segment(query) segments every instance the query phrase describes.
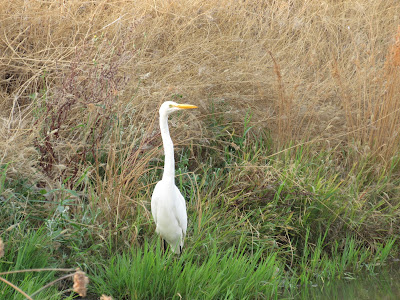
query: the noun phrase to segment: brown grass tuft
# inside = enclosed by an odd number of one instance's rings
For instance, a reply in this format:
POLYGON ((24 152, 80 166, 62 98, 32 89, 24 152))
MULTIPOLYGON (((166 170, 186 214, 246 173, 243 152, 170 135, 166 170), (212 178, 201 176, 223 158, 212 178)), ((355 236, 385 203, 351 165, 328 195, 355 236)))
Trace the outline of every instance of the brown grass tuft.
POLYGON ((73 286, 73 290, 77 293, 82 297, 85 297, 87 292, 87 286, 89 282, 89 279, 84 272, 78 269, 74 275, 73 278, 74 283, 73 286))

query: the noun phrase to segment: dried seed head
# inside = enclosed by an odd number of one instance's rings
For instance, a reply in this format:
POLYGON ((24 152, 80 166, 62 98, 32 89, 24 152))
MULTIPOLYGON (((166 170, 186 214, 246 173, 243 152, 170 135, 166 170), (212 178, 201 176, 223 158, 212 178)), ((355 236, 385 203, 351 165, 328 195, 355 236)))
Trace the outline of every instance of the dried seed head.
POLYGON ((100 300, 112 300, 114 299, 110 296, 107 296, 103 294, 100 298, 100 300))
POLYGON ((74 282, 73 286, 73 290, 77 293, 82 297, 85 297, 87 292, 87 284, 89 283, 89 279, 85 274, 84 272, 78 269, 77 270, 73 277, 74 282))
POLYGON ((0 258, 4 256, 4 243, 1 237, 0 238, 0 258))

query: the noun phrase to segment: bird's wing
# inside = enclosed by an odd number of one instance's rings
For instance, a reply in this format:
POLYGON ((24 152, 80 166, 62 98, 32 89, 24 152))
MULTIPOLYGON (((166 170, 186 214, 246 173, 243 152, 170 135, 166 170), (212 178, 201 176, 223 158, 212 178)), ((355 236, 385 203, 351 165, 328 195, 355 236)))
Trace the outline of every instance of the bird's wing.
POLYGON ((176 195, 176 200, 177 200, 175 204, 176 210, 176 216, 178 223, 182 230, 183 234, 183 236, 186 236, 187 224, 187 220, 186 203, 184 198, 178 188, 175 185, 176 195))
POLYGON ((159 187, 159 183, 158 182, 154 189, 151 200, 151 210, 153 217, 154 221, 156 224, 157 226, 157 216, 158 208, 161 197, 160 189, 157 187, 159 187))

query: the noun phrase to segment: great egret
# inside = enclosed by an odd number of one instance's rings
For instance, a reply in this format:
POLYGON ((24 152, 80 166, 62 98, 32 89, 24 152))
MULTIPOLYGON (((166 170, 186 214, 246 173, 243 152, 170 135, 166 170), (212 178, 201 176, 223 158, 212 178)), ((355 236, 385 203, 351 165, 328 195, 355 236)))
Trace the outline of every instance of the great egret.
POLYGON ((168 124, 168 116, 172 113, 182 109, 190 109, 197 108, 197 106, 188 104, 180 104, 170 101, 166 101, 161 106, 159 110, 161 135, 163 143, 165 159, 164 166, 164 171, 162 180, 157 183, 153 192, 151 203, 151 210, 156 226, 156 232, 160 235, 163 240, 163 245, 165 248, 165 241, 169 244, 173 252, 179 254, 181 253, 187 228, 187 217, 185 200, 181 193, 175 184, 175 168, 173 143, 170 136, 168 124))

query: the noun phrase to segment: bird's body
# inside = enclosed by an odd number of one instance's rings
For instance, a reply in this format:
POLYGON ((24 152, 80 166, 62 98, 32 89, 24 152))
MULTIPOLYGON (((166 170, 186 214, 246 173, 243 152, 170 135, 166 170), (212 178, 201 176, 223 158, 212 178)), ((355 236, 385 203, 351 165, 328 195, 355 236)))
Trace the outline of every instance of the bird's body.
POLYGON ((176 111, 182 109, 197 108, 193 105, 179 104, 171 101, 167 101, 162 104, 159 111, 160 115, 160 126, 164 149, 165 158, 163 178, 157 184, 154 189, 151 201, 151 209, 154 220, 156 224, 156 231, 170 246, 174 253, 181 253, 187 228, 187 217, 185 200, 181 193, 175 184, 175 172, 173 144, 169 134, 168 123, 168 115, 176 111))
POLYGON ((160 235, 170 245, 173 252, 180 253, 184 243, 184 239, 186 235, 187 225, 186 203, 184 198, 177 187, 169 182, 161 180, 156 186, 153 193, 151 207, 153 218, 156 224, 156 233, 160 235))

